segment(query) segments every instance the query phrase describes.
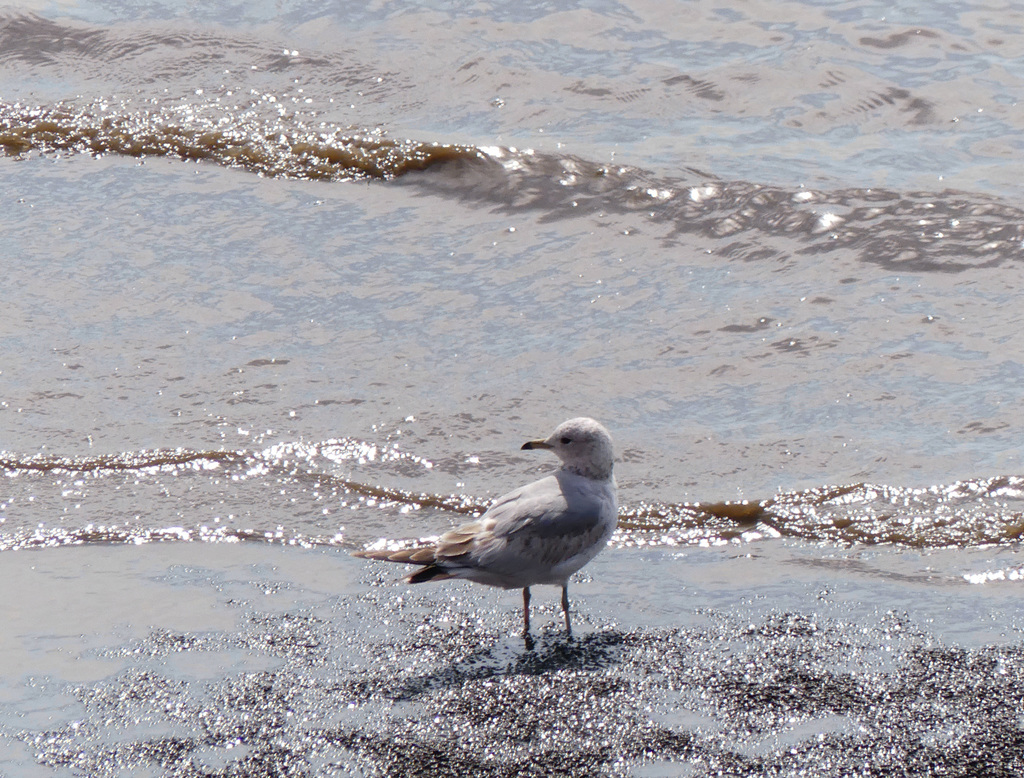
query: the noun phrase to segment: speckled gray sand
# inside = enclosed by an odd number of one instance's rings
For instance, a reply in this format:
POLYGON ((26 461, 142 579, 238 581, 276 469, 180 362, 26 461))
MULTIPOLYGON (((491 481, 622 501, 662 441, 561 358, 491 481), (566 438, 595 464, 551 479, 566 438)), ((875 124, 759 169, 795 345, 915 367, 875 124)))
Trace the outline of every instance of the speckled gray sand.
POLYGON ((398 584, 395 575, 334 550, 307 550, 258 545, 163 544, 139 547, 97 546, 5 554, 0 561, 0 589, 20 594, 3 602, 5 628, 0 634, 0 775, 320 776, 335 775, 767 775, 1019 775, 1024 769, 1024 738, 1018 720, 1024 697, 1024 658, 1016 581, 969 585, 962 575, 1014 576, 1021 560, 1010 550, 914 554, 890 548, 832 551, 808 545, 774 542, 678 552, 613 550, 598 558, 576 586, 580 637, 568 644, 560 632, 556 589, 537 590, 537 649, 525 652, 518 632, 518 598, 511 594, 461 583, 425 589, 398 584))

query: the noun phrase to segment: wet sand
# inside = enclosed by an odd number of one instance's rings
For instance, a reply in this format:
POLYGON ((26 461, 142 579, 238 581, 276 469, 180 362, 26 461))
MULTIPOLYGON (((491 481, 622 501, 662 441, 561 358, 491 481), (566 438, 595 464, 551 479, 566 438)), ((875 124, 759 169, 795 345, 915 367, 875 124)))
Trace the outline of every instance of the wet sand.
POLYGON ((0 775, 125 775, 483 775, 1015 775, 1024 767, 1019 711, 1024 701, 1024 626, 1010 582, 970 585, 963 576, 1016 562, 1014 551, 910 552, 886 548, 822 552, 810 543, 771 542, 669 551, 609 550, 572 587, 578 630, 572 641, 562 635, 556 588, 536 591, 533 649, 519 635, 518 595, 462 583, 412 587, 398 581, 394 568, 353 559, 341 550, 314 550, 250 543, 89 546, 5 554, 1 585, 24 593, 8 616, 0 644, 0 775))

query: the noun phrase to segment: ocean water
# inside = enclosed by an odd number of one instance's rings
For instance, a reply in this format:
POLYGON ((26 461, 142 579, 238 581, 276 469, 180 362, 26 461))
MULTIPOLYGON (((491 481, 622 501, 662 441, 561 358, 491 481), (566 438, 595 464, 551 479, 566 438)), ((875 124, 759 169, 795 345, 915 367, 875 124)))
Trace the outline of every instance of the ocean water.
POLYGON ((0 668, 0 776, 31 775, 629 774, 892 774, 893 764, 923 774, 1022 769, 1015 709, 1024 698, 1019 612, 1024 475, 1017 432, 1024 374, 1021 316, 1024 11, 975 3, 214 3, 81 2, 12 4, 0 14, 0 469, 0 600, 9 628, 0 668), (433 536, 554 464, 519 445, 583 413, 605 422, 616 440, 622 521, 611 546, 574 585, 584 637, 564 643, 553 598, 538 597, 542 643, 532 654, 515 637, 517 596, 456 586, 409 590, 399 574, 347 556, 374 540, 433 536), (615 737, 588 740, 575 711, 615 737), (510 710, 523 693, 538 702, 513 721, 510 710))

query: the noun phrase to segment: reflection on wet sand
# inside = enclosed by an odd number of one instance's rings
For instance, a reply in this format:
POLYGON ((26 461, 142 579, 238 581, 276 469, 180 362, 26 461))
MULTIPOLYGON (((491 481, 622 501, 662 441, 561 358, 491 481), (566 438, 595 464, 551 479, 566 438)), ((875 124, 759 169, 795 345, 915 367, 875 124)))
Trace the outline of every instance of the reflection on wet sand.
MULTIPOLYGON (((683 763, 698 775, 851 774, 858 771, 969 774, 981 753, 994 774, 1013 774, 1023 766, 1017 720, 1024 697, 1024 651, 1000 638, 966 648, 946 646, 939 633, 971 628, 980 603, 1000 611, 1013 606, 1010 591, 992 598, 975 586, 964 614, 944 612, 945 595, 918 582, 909 613, 898 606, 901 582, 813 571, 801 582, 765 578, 755 596, 735 596, 763 563, 704 549, 688 561, 701 570, 679 578, 684 565, 648 551, 638 572, 633 551, 601 557, 599 578, 618 578, 605 589, 592 581, 585 586, 605 605, 584 609, 583 630, 574 640, 561 633, 554 599, 543 607, 545 623, 532 650, 522 648, 514 604, 501 616, 501 596, 467 586, 457 593, 425 592, 366 573, 375 569, 342 554, 251 546, 174 549, 94 548, 48 555, 43 563, 66 557, 58 587, 81 588, 81 576, 100 575, 105 590, 115 591, 104 624, 90 623, 87 609, 67 616, 66 631, 83 632, 48 652, 33 640, 31 616, 8 620, 9 662, 26 652, 36 673, 24 683, 8 680, 0 698, 1 768, 38 763, 103 778, 134 770, 161 769, 165 774, 326 775, 591 775, 683 763), (136 623, 141 599, 161 602, 161 627, 136 623), (35 700, 29 717, 12 715, 26 693, 35 700), (658 571, 658 592, 651 591, 651 569, 658 571)), ((10 557, 25 574, 31 554, 10 557)))

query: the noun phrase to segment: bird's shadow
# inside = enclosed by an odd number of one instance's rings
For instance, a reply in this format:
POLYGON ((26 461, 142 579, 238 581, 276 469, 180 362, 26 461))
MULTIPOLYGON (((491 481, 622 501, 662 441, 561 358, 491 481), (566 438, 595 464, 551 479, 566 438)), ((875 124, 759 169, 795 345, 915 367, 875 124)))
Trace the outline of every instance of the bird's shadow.
POLYGON ((619 663, 622 648, 629 642, 629 634, 615 629, 605 629, 578 637, 568 637, 563 634, 543 634, 536 638, 529 636, 499 640, 487 646, 483 646, 447 665, 417 676, 403 679, 390 690, 395 700, 412 700, 433 691, 463 685, 469 682, 500 677, 537 676, 559 671, 599 671, 619 663))

